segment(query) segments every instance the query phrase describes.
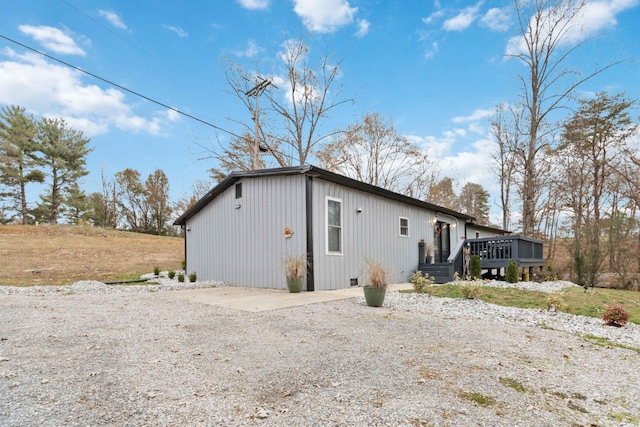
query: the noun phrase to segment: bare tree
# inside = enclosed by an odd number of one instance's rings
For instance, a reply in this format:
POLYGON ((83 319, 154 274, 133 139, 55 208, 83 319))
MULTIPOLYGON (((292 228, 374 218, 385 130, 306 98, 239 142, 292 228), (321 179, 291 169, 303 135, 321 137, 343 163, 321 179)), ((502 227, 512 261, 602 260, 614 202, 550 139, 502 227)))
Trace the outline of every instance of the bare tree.
POLYGON ((217 182, 220 182, 230 173, 234 171, 246 171, 254 169, 261 169, 265 168, 266 164, 263 158, 259 156, 257 159, 253 159, 254 151, 254 144, 253 137, 246 133, 238 137, 232 137, 227 147, 220 145, 218 150, 211 150, 208 157, 216 160, 217 165, 209 169, 210 176, 217 182))
POLYGON ((398 132, 391 121, 384 121, 378 113, 367 113, 361 121, 348 127, 345 132, 336 136, 332 142, 323 144, 317 154, 321 166, 327 169, 355 179, 393 191, 419 198, 424 197, 424 191, 434 180, 436 168, 424 151, 398 132))
MULTIPOLYGON (((274 83, 261 92, 259 116, 255 114, 256 105, 251 90, 257 82, 264 80, 257 73, 227 59, 226 78, 231 91, 240 99, 250 112, 252 117, 259 117, 259 143, 280 166, 289 166, 295 164, 304 164, 319 144, 337 133, 336 131, 322 131, 322 121, 335 109, 352 99, 342 99, 340 89, 336 86, 342 61, 330 56, 321 56, 317 69, 313 68, 309 55, 309 45, 301 38, 296 40, 286 39, 282 46, 283 50, 277 54, 280 70, 265 78, 274 83)), ((242 125, 245 129, 242 133, 255 133, 254 124, 241 120, 234 120, 242 125)))
POLYGON ((512 197, 512 190, 517 178, 516 174, 523 162, 524 149, 521 125, 523 110, 520 106, 508 106, 504 104, 498 105, 490 123, 491 131, 497 144, 490 154, 496 167, 492 169, 498 177, 500 188, 500 205, 502 212, 502 229, 507 230, 511 229, 512 197))
POLYGON ((515 0, 515 10, 519 24, 519 35, 511 39, 507 51, 507 56, 519 59, 526 67, 526 73, 519 74, 522 101, 525 107, 527 116, 527 145, 524 158, 523 180, 521 184, 522 204, 522 230, 525 235, 530 235, 534 232, 536 208, 540 193, 540 188, 537 181, 537 158, 539 151, 548 144, 547 132, 552 130, 547 126, 551 120, 550 113, 565 106, 577 87, 589 79, 614 65, 610 64, 584 75, 569 67, 569 61, 585 42, 584 37, 576 37, 580 32, 580 20, 585 3, 581 0, 515 0))

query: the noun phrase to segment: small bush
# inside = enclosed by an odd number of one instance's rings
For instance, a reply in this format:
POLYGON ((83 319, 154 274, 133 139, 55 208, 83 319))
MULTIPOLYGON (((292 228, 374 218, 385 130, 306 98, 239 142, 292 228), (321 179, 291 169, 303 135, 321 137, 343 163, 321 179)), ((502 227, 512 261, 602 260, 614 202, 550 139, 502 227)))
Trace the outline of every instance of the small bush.
POLYGON ((468 283, 463 283, 459 285, 461 293, 462 293, 463 297, 469 299, 473 299, 477 297, 479 293, 480 289, 480 286, 473 283, 470 283, 466 282, 468 283))
POLYGON ((607 325, 620 327, 625 325, 629 319, 629 314, 627 310, 623 306, 619 304, 615 304, 608 307, 603 316, 603 319, 607 325))
POLYGON ((518 268, 516 262, 512 260, 511 259, 508 263, 506 273, 506 281, 509 283, 518 283, 518 268))
POLYGON ((160 272, 160 268, 157 266, 155 266, 153 270, 155 276, 159 276, 160 272))
POLYGON ((176 274, 174 270, 170 270, 169 272, 168 270, 168 275, 169 279, 174 279, 174 278, 176 274))
POLYGON ((552 292, 546 300, 547 310, 551 311, 552 310, 560 310, 565 308, 564 294, 561 292, 552 292))
POLYGON ((196 272, 194 272, 189 274, 189 281, 193 283, 194 282, 196 281, 197 277, 196 272))
POLYGON ((469 270, 469 274, 472 280, 479 279, 481 278, 482 271, 481 270, 481 266, 480 257, 477 255, 471 255, 470 262, 469 270))
POLYGON ((436 281, 427 273, 423 273, 417 270, 411 278, 410 281, 413 285, 415 293, 424 293, 428 287, 433 285, 436 281))
POLYGON ((186 268, 186 259, 184 259, 181 261, 182 269, 185 270, 186 268))
POLYGON ((180 273, 179 275, 178 273, 177 279, 178 277, 178 282, 183 282, 185 281, 185 277, 184 274, 180 273))

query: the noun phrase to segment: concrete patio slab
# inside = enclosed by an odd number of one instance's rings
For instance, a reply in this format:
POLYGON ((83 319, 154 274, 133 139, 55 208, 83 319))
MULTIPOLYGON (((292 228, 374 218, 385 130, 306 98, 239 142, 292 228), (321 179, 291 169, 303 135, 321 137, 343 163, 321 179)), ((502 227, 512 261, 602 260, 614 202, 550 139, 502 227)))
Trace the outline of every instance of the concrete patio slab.
MULTIPOLYGON (((192 302, 217 306, 249 312, 256 312, 279 309, 310 304, 358 297, 363 295, 363 291, 358 287, 337 290, 306 292, 294 294, 284 290, 251 288, 231 286, 224 287, 177 291, 171 294, 192 302)), ((412 285, 408 283, 390 284, 388 291, 412 289, 412 285)))

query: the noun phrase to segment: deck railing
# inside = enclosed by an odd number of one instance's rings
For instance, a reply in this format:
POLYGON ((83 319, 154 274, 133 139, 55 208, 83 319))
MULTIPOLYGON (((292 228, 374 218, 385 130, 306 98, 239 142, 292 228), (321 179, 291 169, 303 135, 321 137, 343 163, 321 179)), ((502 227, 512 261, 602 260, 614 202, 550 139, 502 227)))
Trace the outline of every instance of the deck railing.
POLYGON ((514 236, 505 236, 488 238, 468 239, 465 242, 469 247, 471 255, 479 255, 482 268, 496 268, 505 267, 508 260, 514 260, 520 266, 527 267, 544 266, 543 247, 543 242, 539 240, 523 236, 516 235, 514 236))
POLYGON ((479 255, 482 270, 506 269, 509 260, 514 260, 519 267, 528 267, 531 273, 534 267, 544 267, 543 248, 543 242, 536 239, 515 235, 517 236, 505 236, 488 238, 468 239, 459 242, 452 251, 446 263, 427 264, 425 257, 426 244, 423 242, 419 243, 419 269, 428 273, 436 279, 436 283, 445 283, 454 279, 454 271, 463 276, 463 248, 469 248, 469 255, 479 255))

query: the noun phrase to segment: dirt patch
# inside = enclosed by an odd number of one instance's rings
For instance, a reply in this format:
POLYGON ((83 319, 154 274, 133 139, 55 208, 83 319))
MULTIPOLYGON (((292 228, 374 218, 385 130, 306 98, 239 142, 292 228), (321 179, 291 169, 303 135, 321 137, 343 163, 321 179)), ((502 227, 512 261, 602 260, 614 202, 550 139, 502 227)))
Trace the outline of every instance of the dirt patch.
POLYGON ((0 265, 0 285, 24 286, 35 285, 62 285, 81 280, 97 280, 102 281, 133 277, 153 271, 153 266, 158 266, 163 270, 180 268, 184 253, 184 240, 181 238, 150 235, 82 226, 20 226, 2 225, 0 229, 0 257, 3 261, 0 265))

